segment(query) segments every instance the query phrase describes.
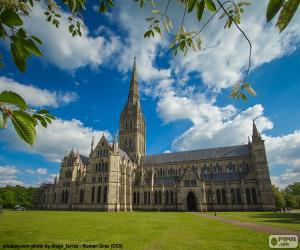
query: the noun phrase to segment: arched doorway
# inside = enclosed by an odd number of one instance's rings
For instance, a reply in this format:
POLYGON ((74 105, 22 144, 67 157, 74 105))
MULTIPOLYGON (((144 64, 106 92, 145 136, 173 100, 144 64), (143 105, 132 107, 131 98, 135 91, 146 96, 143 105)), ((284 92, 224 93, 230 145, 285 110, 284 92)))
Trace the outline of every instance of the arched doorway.
POLYGON ((197 209, 196 202, 196 198, 193 192, 189 192, 187 196, 187 210, 190 211, 196 211, 197 209))

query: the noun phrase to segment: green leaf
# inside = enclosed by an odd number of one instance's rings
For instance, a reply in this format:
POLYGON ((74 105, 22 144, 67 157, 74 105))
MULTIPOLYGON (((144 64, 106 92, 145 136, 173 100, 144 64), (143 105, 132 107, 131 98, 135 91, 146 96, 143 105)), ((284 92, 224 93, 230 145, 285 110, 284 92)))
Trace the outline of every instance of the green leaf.
POLYGON ((106 7, 104 3, 102 2, 99 8, 99 12, 101 13, 105 13, 106 11, 106 7))
POLYGON ((76 7, 76 0, 70 0, 68 1, 69 7, 72 13, 73 12, 74 13, 76 9, 77 5, 76 7))
POLYGON ((163 21, 163 25, 166 31, 169 32, 170 32, 170 30, 168 24, 164 19, 163 21))
POLYGON ((256 96, 256 92, 254 90, 249 84, 244 84, 247 86, 244 87, 249 94, 253 96, 256 96))
POLYGON ((28 106, 22 97, 16 93, 11 91, 4 91, 0 93, 0 102, 2 102, 14 105, 19 107, 24 110, 28 108, 28 106))
POLYGON ((53 116, 49 114, 48 114, 45 116, 53 120, 56 120, 56 117, 53 116))
POLYGON ((41 51, 39 49, 31 39, 27 40, 23 39, 25 40, 22 40, 23 43, 27 50, 28 51, 36 55, 37 56, 41 56, 43 55, 41 51))
POLYGON ((282 6, 284 2, 284 0, 270 0, 267 8, 266 17, 268 22, 273 19, 274 15, 275 16, 282 6))
POLYGON ((276 25, 279 29, 281 33, 289 23, 294 15, 299 5, 300 1, 300 0, 288 0, 284 5, 281 11, 277 22, 276 25))
POLYGON ((194 8, 197 1, 198 0, 189 0, 188 3, 188 12, 191 12, 194 8))
POLYGON ((241 92, 239 93, 241 98, 243 99, 241 100, 247 101, 248 99, 246 95, 243 93, 241 92))
POLYGON ((32 117, 40 121, 41 125, 45 128, 47 128, 47 122, 45 118, 47 118, 36 114, 35 113, 32 117))
POLYGON ((26 113, 22 111, 13 111, 11 117, 12 123, 16 131, 20 138, 24 140, 27 143, 31 145, 33 145, 35 141, 36 136, 35 125, 35 121, 31 116, 26 113))
POLYGON ((160 11, 155 9, 154 9, 150 11, 154 14, 160 14, 160 11))
POLYGON ((154 27, 154 28, 157 33, 161 34, 161 29, 157 26, 154 27))
POLYGON ((26 57, 23 56, 23 52, 24 53, 19 47, 17 47, 15 43, 11 43, 11 53, 13 57, 13 59, 16 65, 20 71, 25 72, 26 70, 26 57))
POLYGON ((44 43, 40 40, 40 39, 35 36, 31 36, 31 37, 33 40, 41 45, 44 43))
POLYGON ((211 11, 211 12, 215 12, 217 10, 215 5, 213 1, 211 0, 205 0, 205 2, 207 9, 211 11))
POLYGON ((8 26, 21 26, 23 25, 23 21, 22 20, 16 12, 10 9, 3 9, 5 10, 1 13, 0 18, 2 23, 8 26))
POLYGON ((49 111, 44 109, 40 110, 36 113, 41 114, 49 114, 49 111))
POLYGON ((205 4, 205 1, 203 0, 199 1, 201 2, 197 2, 197 15, 198 21, 202 21, 201 20, 203 16, 205 4))
POLYGON ((4 128, 3 114, 2 112, 0 115, 0 129, 3 128, 4 128))

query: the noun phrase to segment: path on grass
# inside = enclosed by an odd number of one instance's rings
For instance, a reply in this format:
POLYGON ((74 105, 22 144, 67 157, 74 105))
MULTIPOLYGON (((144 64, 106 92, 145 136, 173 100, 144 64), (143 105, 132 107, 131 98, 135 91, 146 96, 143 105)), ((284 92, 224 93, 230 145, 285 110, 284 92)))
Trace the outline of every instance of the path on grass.
POLYGON ((269 226, 255 223, 239 221, 240 220, 235 220, 222 217, 218 216, 209 215, 202 213, 193 213, 210 219, 214 219, 214 220, 226 222, 226 223, 246 228, 260 232, 271 234, 276 234, 293 235, 297 235, 299 238, 300 236, 300 232, 287 229, 269 226))

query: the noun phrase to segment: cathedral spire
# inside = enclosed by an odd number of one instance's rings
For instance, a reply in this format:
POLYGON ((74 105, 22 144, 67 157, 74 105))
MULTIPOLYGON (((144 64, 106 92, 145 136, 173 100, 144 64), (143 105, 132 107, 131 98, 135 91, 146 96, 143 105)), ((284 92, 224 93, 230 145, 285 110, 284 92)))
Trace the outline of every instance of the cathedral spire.
POLYGON ((253 127, 252 138, 252 142, 257 142, 261 140, 261 137, 260 133, 259 133, 255 123, 253 119, 253 127))
POLYGON ((139 108, 139 98, 138 81, 137 75, 136 62, 136 57, 134 57, 134 62, 131 77, 130 86, 129 95, 128 93, 127 107, 130 106, 138 106, 139 108))

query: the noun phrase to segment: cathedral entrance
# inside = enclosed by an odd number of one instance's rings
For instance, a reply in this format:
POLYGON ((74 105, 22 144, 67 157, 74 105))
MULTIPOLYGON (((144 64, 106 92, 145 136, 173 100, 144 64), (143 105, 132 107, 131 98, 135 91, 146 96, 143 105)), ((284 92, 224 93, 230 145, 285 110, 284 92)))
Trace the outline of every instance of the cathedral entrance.
POLYGON ((196 211, 197 209, 196 202, 196 198, 193 192, 189 192, 187 196, 187 210, 190 211, 196 211))

